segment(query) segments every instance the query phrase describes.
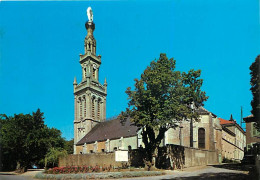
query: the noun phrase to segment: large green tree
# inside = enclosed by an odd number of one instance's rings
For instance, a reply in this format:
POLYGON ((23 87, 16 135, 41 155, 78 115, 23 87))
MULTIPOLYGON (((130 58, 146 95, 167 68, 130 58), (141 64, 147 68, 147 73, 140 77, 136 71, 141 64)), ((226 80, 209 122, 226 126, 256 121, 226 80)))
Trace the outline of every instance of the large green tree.
POLYGON ((250 90, 251 90, 253 96, 253 100, 251 102, 252 109, 251 113, 252 113, 255 119, 257 128, 260 130, 260 76, 259 78, 260 70, 260 55, 258 55, 255 60, 250 67, 251 72, 250 73, 251 77, 251 81, 250 82, 251 86, 250 90))
POLYGON ((47 153, 45 157, 45 168, 49 167, 53 167, 58 166, 59 158, 61 158, 68 155, 67 151, 65 149, 59 148, 50 148, 47 153))
POLYGON ((73 153, 74 139, 70 139, 72 140, 67 140, 65 143, 65 147, 64 148, 67 152, 69 154, 73 154, 73 153))
POLYGON ((126 91, 129 100, 128 107, 125 112, 122 112, 121 118, 124 119, 129 116, 134 124, 142 129, 142 140, 145 146, 145 155, 144 160, 147 167, 149 169, 155 165, 155 159, 158 148, 164 137, 165 133, 168 129, 176 127, 176 123, 184 120, 191 119, 195 120, 198 119, 198 115, 194 109, 203 106, 203 102, 209 98, 204 94, 206 93, 200 89, 204 80, 199 79, 201 72, 200 70, 197 71, 191 70, 187 73, 174 70, 176 62, 173 58, 169 59, 162 52, 159 59, 152 61, 142 74, 140 80, 135 79, 135 87, 133 91, 129 86, 126 91))
POLYGON ((1 128, 0 133, 1 139, 0 141, 1 145, 2 159, 3 170, 11 170, 16 169, 22 171, 26 171, 29 166, 34 165, 44 165, 44 160, 45 156, 49 149, 53 147, 58 148, 64 148, 65 140, 61 136, 61 132, 54 128, 49 128, 44 124, 44 120, 43 113, 38 109, 37 111, 32 113, 32 115, 28 114, 20 114, 8 117, 5 115, 0 116, 0 126, 1 128))

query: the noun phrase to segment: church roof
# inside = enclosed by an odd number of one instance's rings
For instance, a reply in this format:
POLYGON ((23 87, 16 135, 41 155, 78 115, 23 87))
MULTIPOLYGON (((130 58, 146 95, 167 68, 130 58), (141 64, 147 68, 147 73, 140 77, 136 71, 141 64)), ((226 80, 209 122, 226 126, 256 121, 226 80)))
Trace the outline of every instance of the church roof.
POLYGON ((199 115, 206 115, 211 113, 214 117, 218 117, 216 115, 204 108, 205 107, 200 106, 199 108, 194 111, 198 112, 199 115))
POLYGON ((136 135, 138 130, 138 127, 134 126, 130 121, 130 118, 127 118, 126 122, 122 123, 121 122, 119 118, 117 118, 112 120, 103 122, 98 124, 87 134, 76 144, 78 145, 82 145, 86 143, 87 144, 92 143, 96 141, 104 141, 108 139, 117 139, 121 137, 130 137, 136 135))

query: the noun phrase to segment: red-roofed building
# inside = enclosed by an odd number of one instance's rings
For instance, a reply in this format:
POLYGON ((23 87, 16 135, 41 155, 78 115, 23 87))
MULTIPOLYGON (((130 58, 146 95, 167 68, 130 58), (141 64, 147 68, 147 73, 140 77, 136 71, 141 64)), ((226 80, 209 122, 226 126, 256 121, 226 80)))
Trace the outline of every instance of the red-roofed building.
POLYGON ((242 159, 244 155, 244 148, 246 145, 246 140, 245 131, 236 123, 231 114, 230 120, 226 120, 222 118, 219 118, 220 124, 222 127, 222 157, 228 159, 239 161, 242 160, 242 159))
POLYGON ((226 124, 234 124, 236 122, 227 120, 220 118, 219 119, 221 125, 226 124))

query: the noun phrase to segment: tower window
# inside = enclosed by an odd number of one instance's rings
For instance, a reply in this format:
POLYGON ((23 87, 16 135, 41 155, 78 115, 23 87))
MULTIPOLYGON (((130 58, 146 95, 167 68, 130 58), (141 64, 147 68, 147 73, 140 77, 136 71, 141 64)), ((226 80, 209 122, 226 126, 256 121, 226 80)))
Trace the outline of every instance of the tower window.
POLYGON ((101 101, 99 99, 98 104, 97 115, 97 119, 100 120, 100 105, 101 101))
POLYGON ((86 118, 86 100, 85 98, 84 107, 84 115, 86 118))
POLYGON ((95 112, 94 101, 94 97, 92 100, 92 118, 95 119, 95 112))
POLYGON ((80 118, 82 118, 82 101, 80 101, 80 118))

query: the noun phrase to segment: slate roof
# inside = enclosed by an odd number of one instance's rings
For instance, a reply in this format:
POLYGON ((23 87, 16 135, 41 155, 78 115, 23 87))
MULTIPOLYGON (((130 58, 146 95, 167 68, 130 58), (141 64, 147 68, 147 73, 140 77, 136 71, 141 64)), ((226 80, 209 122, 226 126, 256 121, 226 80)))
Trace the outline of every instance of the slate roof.
POLYGON ((121 124, 120 119, 117 118, 112 120, 103 122, 98 124, 87 134, 76 144, 79 145, 83 145, 84 143, 89 144, 87 143, 92 143, 96 141, 104 141, 108 139, 117 139, 121 137, 130 137, 136 135, 138 130, 138 127, 134 126, 130 121, 130 118, 127 118, 126 122, 121 124))
MULTIPOLYGON (((212 113, 206 109, 205 108, 201 106, 202 107, 197 108, 199 109, 194 110, 200 114, 198 115, 206 115, 212 113)), ((211 114, 215 117, 218 117, 213 113, 211 114)))

